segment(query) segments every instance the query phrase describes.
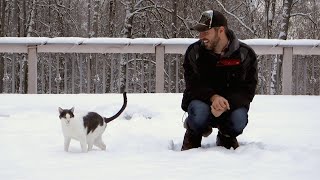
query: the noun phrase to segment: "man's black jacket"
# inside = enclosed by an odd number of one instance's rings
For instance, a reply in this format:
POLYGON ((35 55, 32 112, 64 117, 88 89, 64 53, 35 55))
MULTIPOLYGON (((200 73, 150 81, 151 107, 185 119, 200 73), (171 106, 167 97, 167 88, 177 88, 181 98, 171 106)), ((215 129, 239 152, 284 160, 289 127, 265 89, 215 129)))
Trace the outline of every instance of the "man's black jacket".
POLYGON ((239 41, 230 29, 227 33, 229 44, 223 55, 221 56, 206 49, 200 40, 190 45, 186 51, 183 65, 184 69, 184 75, 186 86, 183 96, 182 104, 181 106, 184 111, 187 111, 189 104, 192 100, 201 100, 211 106, 210 98, 214 95, 217 94, 227 99, 230 105, 231 110, 241 107, 245 107, 249 108, 250 103, 254 97, 257 84, 257 61, 255 52, 247 45, 239 41))

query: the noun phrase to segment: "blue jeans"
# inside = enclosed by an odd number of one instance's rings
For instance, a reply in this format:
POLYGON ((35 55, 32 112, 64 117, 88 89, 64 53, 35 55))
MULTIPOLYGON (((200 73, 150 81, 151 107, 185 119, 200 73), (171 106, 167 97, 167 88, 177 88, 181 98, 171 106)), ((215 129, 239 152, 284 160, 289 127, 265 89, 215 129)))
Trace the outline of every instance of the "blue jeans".
POLYGON ((235 109, 231 111, 227 111, 217 118, 212 115, 211 111, 211 107, 207 104, 201 101, 197 100, 192 100, 188 107, 188 113, 187 122, 188 126, 194 133, 199 135, 203 133, 207 130, 209 126, 218 128, 221 133, 232 137, 236 137, 242 133, 248 122, 248 110, 246 107, 242 107, 235 109))

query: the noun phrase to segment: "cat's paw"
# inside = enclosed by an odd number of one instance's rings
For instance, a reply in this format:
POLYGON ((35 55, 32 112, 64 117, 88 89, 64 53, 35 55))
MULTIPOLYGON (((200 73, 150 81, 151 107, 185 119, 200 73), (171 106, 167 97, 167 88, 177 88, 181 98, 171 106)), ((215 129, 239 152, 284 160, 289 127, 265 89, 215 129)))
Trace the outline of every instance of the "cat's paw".
POLYGON ((106 145, 103 144, 101 148, 104 152, 106 149, 106 145))
POLYGON ((81 151, 83 152, 81 153, 87 153, 89 151, 86 149, 81 151))

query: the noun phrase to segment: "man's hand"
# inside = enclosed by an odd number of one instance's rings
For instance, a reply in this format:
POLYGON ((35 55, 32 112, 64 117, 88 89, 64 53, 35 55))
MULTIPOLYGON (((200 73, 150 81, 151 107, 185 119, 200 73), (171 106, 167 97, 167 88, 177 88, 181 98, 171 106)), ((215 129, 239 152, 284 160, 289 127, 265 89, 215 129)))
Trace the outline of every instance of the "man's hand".
POLYGON ((218 117, 224 112, 228 110, 230 110, 230 106, 227 100, 223 97, 219 95, 215 95, 211 97, 212 104, 211 106, 211 110, 212 114, 216 117, 218 117))
POLYGON ((212 113, 215 117, 219 117, 222 113, 226 111, 227 110, 217 110, 212 107, 214 106, 211 106, 211 111, 212 113))

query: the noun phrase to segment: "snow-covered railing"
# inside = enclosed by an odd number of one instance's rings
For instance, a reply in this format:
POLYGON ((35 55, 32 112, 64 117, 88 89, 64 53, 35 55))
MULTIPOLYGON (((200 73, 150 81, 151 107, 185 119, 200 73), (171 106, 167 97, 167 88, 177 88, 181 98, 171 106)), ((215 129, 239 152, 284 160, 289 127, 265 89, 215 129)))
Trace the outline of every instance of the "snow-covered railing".
MULTIPOLYGON (((38 37, 22 37, 18 38, 14 37, 0 37, 0 53, 28 53, 28 93, 37 93, 37 53, 154 53, 156 56, 156 92, 164 92, 164 62, 165 54, 184 54, 187 47, 198 39, 180 38, 171 39, 153 38, 139 38, 135 39, 121 38, 87 38, 65 37, 52 38, 38 37)), ((268 39, 250 39, 246 40, 241 40, 252 47, 258 55, 281 54, 283 55, 282 94, 292 94, 292 63, 293 55, 320 55, 320 40, 290 40, 268 39)))

